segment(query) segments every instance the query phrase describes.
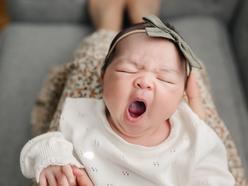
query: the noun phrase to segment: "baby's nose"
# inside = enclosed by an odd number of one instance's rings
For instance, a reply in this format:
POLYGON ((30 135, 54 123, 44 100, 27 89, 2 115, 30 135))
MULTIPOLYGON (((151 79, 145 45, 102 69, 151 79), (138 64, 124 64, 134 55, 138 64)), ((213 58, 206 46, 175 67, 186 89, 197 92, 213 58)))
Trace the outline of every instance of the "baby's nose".
POLYGON ((153 85, 151 77, 145 76, 142 76, 138 77, 136 80, 135 78, 134 85, 137 89, 138 88, 151 90, 153 89, 153 85))

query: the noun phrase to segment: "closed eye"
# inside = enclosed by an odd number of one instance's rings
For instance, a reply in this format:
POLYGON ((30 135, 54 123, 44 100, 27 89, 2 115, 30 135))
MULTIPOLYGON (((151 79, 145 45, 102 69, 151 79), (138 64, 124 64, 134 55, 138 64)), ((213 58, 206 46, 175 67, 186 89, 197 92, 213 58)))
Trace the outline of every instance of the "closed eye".
POLYGON ((117 70, 117 72, 125 73, 130 74, 135 74, 137 72, 125 70, 117 70))
POLYGON ((174 83, 166 79, 158 78, 156 78, 162 82, 170 84, 174 84, 174 83))

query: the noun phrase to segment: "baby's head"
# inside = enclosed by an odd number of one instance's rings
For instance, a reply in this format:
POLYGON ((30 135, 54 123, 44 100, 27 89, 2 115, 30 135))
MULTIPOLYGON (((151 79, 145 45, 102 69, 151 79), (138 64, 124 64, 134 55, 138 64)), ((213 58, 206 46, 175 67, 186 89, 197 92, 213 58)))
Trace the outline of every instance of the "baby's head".
MULTIPOLYGON (((119 42, 128 36, 133 34, 143 33, 144 34, 142 35, 146 35, 145 30, 145 28, 149 28, 148 27, 152 28, 154 27, 150 24, 145 22, 141 23, 139 23, 131 26, 125 29, 118 33, 116 37, 113 40, 110 46, 110 49, 108 54, 105 60, 104 64, 102 68, 102 73, 104 74, 107 68, 113 61, 113 60, 117 54, 117 49, 120 48, 122 48, 120 50, 126 49, 124 48, 126 47, 122 45, 122 42, 119 42)), ((186 89, 188 75, 191 71, 192 67, 189 65, 188 64, 185 57, 179 48, 178 45, 174 44, 180 58, 181 65, 180 66, 180 70, 185 76, 185 87, 186 89), (188 73, 187 71, 188 69, 188 73)), ((164 23, 166 26, 172 30, 177 33, 174 28, 173 26, 172 26, 168 23, 164 23)), ((163 38, 159 38, 162 40, 166 40, 172 42, 170 43, 174 43, 168 39, 163 38)), ((167 52, 165 49, 164 52, 167 52)))
POLYGON ((180 48, 181 46, 172 41, 168 33, 165 38, 163 33, 159 33, 159 30, 148 30, 156 28, 149 23, 143 23, 131 27, 119 33, 113 41, 111 45, 109 53, 106 58, 105 63, 102 69, 102 82, 103 98, 107 108, 107 117, 112 128, 121 136, 135 137, 144 135, 158 129, 160 125, 166 123, 178 107, 184 92, 191 64, 188 58, 180 48), (146 34, 155 34, 156 36, 152 37, 146 34))

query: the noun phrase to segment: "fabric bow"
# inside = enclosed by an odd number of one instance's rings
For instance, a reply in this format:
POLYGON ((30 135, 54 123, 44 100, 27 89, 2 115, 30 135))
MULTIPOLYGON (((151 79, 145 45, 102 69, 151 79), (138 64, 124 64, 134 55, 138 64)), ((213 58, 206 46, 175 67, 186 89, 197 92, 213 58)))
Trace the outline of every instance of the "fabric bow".
POLYGON ((177 33, 166 26, 159 18, 154 15, 148 15, 142 18, 146 22, 150 24, 155 27, 147 27, 145 28, 147 36, 148 35, 154 37, 160 37, 165 38, 171 40, 176 44, 177 44, 179 48, 189 63, 192 67, 199 68, 201 69, 202 67, 200 63, 190 48, 186 43, 177 33))

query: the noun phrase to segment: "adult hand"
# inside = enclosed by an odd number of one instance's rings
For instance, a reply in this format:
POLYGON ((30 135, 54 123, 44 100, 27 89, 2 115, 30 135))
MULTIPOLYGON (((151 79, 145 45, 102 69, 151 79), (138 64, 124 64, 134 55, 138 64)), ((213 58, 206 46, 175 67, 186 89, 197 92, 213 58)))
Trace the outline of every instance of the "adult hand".
POLYGON ((203 106, 203 104, 201 98, 200 92, 196 83, 196 74, 192 73, 191 73, 188 79, 186 91, 186 94, 188 98, 188 103, 191 108, 199 117, 201 119, 205 121, 206 121, 207 115, 203 106))
POLYGON ((73 173, 76 177, 77 182, 78 186, 94 186, 88 175, 84 169, 80 169, 74 166, 72 166, 73 173))

